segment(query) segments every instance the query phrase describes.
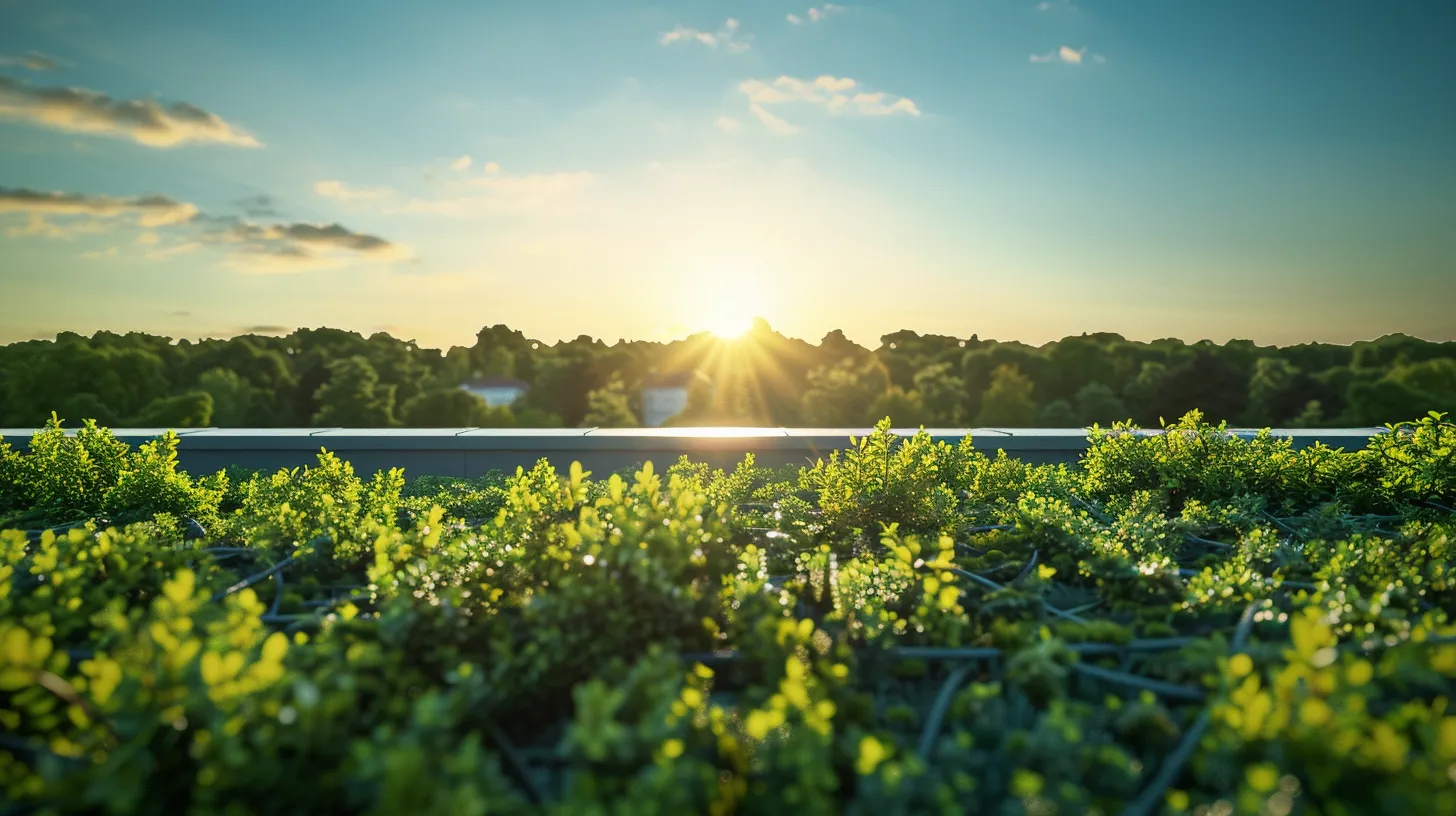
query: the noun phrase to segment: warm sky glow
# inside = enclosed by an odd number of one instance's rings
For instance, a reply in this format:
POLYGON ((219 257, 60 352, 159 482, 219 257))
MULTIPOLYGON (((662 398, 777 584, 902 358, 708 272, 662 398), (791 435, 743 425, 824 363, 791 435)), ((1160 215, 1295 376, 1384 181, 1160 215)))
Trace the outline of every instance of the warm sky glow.
POLYGON ((1400 330, 1432 339, 1455 339, 1456 145, 1456 3, 1254 0, 1131 3, 1106 0, 876 0, 814 7, 764 0, 657 3, 285 3, 0 1, 0 342, 106 328, 198 337, 321 326, 390 333, 434 346, 467 343, 481 325, 505 323, 547 341, 580 335, 665 340, 704 330, 732 334, 758 315, 786 334, 815 340, 836 327, 862 343, 897 329, 1039 342, 1085 331, 1117 331, 1127 336, 1345 342, 1400 330))
POLYGON ((752 327, 754 315, 744 312, 734 312, 716 316, 712 324, 708 329, 721 339, 731 340, 740 337, 752 327))
POLYGON ((683 277, 688 297, 682 305, 683 312, 691 316, 688 327, 694 331, 709 331, 720 338, 729 340, 739 338, 752 327, 754 319, 769 311, 773 299, 771 284, 760 275, 761 271, 750 261, 737 260, 704 264, 699 272, 689 271, 683 277))

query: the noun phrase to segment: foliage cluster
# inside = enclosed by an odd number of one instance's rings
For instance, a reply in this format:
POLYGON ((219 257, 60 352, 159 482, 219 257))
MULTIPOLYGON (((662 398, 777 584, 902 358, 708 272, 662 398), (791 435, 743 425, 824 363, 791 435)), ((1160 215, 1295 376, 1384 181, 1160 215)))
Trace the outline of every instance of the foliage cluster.
POLYGON ((729 342, 704 333, 668 343, 624 341, 610 344, 585 336, 548 345, 502 325, 482 328, 471 345, 432 350, 380 333, 369 336, 333 329, 300 329, 286 336, 249 335, 196 342, 136 333, 73 334, 0 346, 0 427, 39 427, 54 411, 73 423, 93 418, 103 425, 139 427, 298 427, 472 427, 633 426, 645 420, 646 387, 670 381, 686 388, 687 406, 669 424, 864 427, 889 414, 908 427, 1082 427, 1128 420, 1151 427, 1198 409, 1211 419, 1246 427, 1374 426, 1434 411, 1456 411, 1456 343, 1434 343, 1399 334, 1346 345, 1257 346, 1249 341, 1139 343, 1108 333, 1073 335, 1041 346, 901 331, 882 336, 876 348, 860 346, 834 330, 816 344, 784 336, 760 320, 748 334, 729 342), (460 385, 485 379, 525 390, 515 405, 493 407, 460 385))
POLYGON ((0 795, 22 811, 105 813, 1143 813, 1456 813, 1456 625, 1455 425, 1436 415, 1389 429, 1365 450, 1297 449, 1267 434, 1244 438, 1191 414, 1157 434, 1124 425, 1098 432, 1079 466, 1036 466, 879 427, 844 453, 793 473, 744 463, 728 472, 687 461, 603 478, 546 464, 468 482, 358 474, 331 454, 300 470, 194 480, 176 471, 166 441, 134 453, 94 425, 71 437, 54 428, 31 454, 0 454, 0 487, 8 508, 0 546, 0 795), (63 531, 26 529, 30 519, 72 513, 86 522, 63 531))

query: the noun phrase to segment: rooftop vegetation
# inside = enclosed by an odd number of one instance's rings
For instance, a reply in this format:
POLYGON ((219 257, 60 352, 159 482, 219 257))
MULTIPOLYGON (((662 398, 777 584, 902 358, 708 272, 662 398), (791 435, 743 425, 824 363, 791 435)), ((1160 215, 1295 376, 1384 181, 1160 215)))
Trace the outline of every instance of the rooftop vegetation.
POLYGON ((312 467, 274 473, 181 474, 173 434, 133 450, 93 423, 69 438, 55 422, 21 455, 0 444, 0 787, 14 812, 163 813, 1198 813, 1456 813, 1456 717, 1448 707, 1456 673, 1456 427, 1439 413, 1390 428, 1357 453, 1232 436, 1193 413, 1151 437, 1100 428, 1078 466, 1038 466, 880 427, 846 451, 797 471, 756 468, 751 458, 726 473, 684 460, 611 475, 537 468, 467 482, 384 472, 364 481, 328 452, 312 467))

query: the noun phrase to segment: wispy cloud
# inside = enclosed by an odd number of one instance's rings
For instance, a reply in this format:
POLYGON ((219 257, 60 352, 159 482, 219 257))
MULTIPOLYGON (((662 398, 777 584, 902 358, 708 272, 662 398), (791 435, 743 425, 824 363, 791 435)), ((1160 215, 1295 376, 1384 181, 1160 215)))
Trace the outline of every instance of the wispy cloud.
POLYGON ((1074 12, 1080 10, 1078 6, 1071 0, 1044 0, 1036 4, 1035 9, 1042 13, 1057 11, 1074 12))
POLYGON ((469 179, 466 183, 473 187, 508 196, 554 196, 578 191, 592 182, 594 176, 589 172, 583 171, 536 174, 512 175, 500 174, 498 167, 496 172, 469 179))
POLYGON ((145 256, 147 260, 158 261, 194 252, 202 248, 203 243, 195 241, 189 241, 170 246, 149 250, 145 256))
POLYGON ((497 164, 493 169, 488 165, 485 174, 474 176, 459 183, 456 195, 433 198, 412 198, 386 212, 463 217, 551 212, 574 201, 579 194, 595 181, 594 174, 584 171, 513 175, 502 173, 497 164))
POLYGON ((472 157, 468 155, 461 155, 460 157, 451 162, 450 167, 452 170, 461 171, 468 169, 472 163, 472 157))
POLYGON ((27 216, 26 224, 11 227, 6 231, 9 236, 63 238, 78 234, 105 230, 107 220, 133 216, 138 227, 151 228, 186 222, 199 213, 194 205, 161 196, 122 198, 86 194, 38 191, 26 188, 0 188, 0 213, 18 213, 27 216), (57 224, 51 218, 65 218, 67 223, 57 224))
POLYGON ((324 197, 342 201, 354 201, 382 199, 393 195, 393 191, 387 187, 359 188, 349 186, 341 182, 333 180, 315 182, 314 189, 317 194, 324 197))
POLYGON ((567 204, 595 181, 594 174, 585 171, 519 174, 504 173, 497 162, 485 162, 477 173, 441 181, 444 194, 432 197, 406 195, 387 187, 353 187, 338 181, 323 181, 315 184, 315 191, 322 196, 345 202, 370 202, 385 214, 415 214, 463 217, 550 212, 567 204))
POLYGON ((166 105, 147 99, 118 100, 98 92, 74 87, 42 87, 0 76, 0 118, 9 118, 64 131, 126 138, 151 147, 171 147, 190 142, 213 143, 244 147, 260 147, 260 142, 246 131, 214 114, 188 103, 179 102, 166 105))
POLYGON ((732 117, 726 116, 720 116, 716 121, 716 125, 718 129, 726 133, 735 133, 741 131, 743 126, 741 121, 732 117))
POLYGON ((0 67, 20 67, 31 71, 42 72, 56 70, 66 64, 61 61, 35 51, 30 51, 23 54, 13 55, 0 55, 0 67))
MULTIPOLYGON (((0 216, 17 213, 27 218, 26 224, 6 230, 8 234, 62 239, 80 232, 97 232, 124 221, 141 228, 133 242, 146 250, 147 259, 158 260, 195 251, 208 244, 226 249, 229 263, 253 271, 297 271, 341 266, 350 261, 398 261, 413 257, 409 247, 376 236, 352 231, 339 224, 259 223, 229 216, 213 217, 200 213, 194 205, 162 196, 122 198, 78 193, 42 192, 24 188, 0 188, 0 216), (169 235, 177 242, 167 244, 169 235)), ((91 258, 109 258, 118 254, 118 247, 86 254, 91 258)))
POLYGON ((739 53, 749 50, 750 44, 737 38, 740 27, 739 21, 734 18, 728 18, 721 29, 716 32, 709 32, 690 27, 679 25, 671 31, 663 33, 659 38, 659 44, 666 46, 681 42, 698 42, 709 48, 716 49, 721 48, 729 53, 739 53))
POLYGON ((1032 54, 1029 59, 1033 63, 1047 63, 1058 62, 1071 65, 1080 65, 1087 61, 1103 64, 1106 60, 1102 55, 1089 52, 1087 48, 1075 49, 1069 46, 1063 45, 1059 49, 1041 54, 1032 54))
POLYGON ((342 267, 351 262, 390 262, 410 259, 414 255, 408 247, 376 236, 352 231, 337 223, 329 224, 294 223, 284 224, 260 224, 239 220, 225 220, 221 228, 204 233, 201 240, 207 243, 225 246, 229 249, 229 264, 237 268, 254 273, 290 273, 342 267))
POLYGON ((800 129, 794 125, 768 111, 760 103, 751 103, 749 107, 750 111, 765 127, 771 134, 784 136, 797 134, 800 129))
POLYGON ((798 129, 775 115, 770 114, 762 106, 799 102, 820 105, 834 115, 886 116, 900 114, 920 117, 921 111, 913 100, 878 91, 872 92, 861 90, 858 82, 850 78, 822 75, 812 80, 781 76, 770 82, 754 79, 741 82, 738 89, 748 97, 751 112, 772 132, 778 135, 790 135, 798 129))
POLYGON ((827 3, 822 6, 809 8, 803 17, 792 13, 786 15, 787 21, 795 25, 807 23, 817 23, 831 16, 842 13, 846 10, 844 6, 831 3, 827 3))
MULTIPOLYGON (((849 102, 861 115, 872 116, 884 116, 902 113, 913 116, 920 116, 920 111, 913 101, 902 97, 897 98, 881 92, 858 93, 849 98, 849 102)), ((843 95, 830 100, 831 109, 835 109, 835 105, 844 106, 843 95)))
POLYGON ((62 239, 69 238, 82 231, 97 231, 89 221, 84 224, 87 229, 77 229, 73 226, 63 227, 52 222, 39 213, 30 213, 24 223, 10 226, 6 228, 5 233, 6 237, 36 237, 62 239))
POLYGON ((259 194, 234 201, 233 204, 242 210, 245 215, 256 218, 265 217, 279 217, 276 200, 272 196, 265 194, 259 194))

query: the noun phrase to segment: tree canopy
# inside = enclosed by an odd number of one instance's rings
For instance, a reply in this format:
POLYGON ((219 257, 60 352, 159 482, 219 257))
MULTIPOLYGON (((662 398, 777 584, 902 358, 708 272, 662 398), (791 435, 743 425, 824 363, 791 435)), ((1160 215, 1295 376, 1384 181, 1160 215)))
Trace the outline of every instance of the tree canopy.
POLYGON ((1152 427, 1198 408, 1208 419, 1246 426, 1372 426, 1436 411, 1456 411, 1456 346, 1397 334, 1349 345, 1311 343, 1283 348, 1236 340, 1223 344, 1166 339, 1140 343, 1109 333, 1077 335, 1042 345, 896 331, 869 349, 832 330, 816 344, 784 336, 760 320, 747 335, 729 342, 704 333, 673 342, 620 341, 612 345, 586 335, 548 345, 500 324, 480 330, 473 345, 434 350, 381 332, 368 336, 330 328, 300 329, 284 337, 250 335, 194 342, 138 333, 74 334, 0 346, 0 427, 39 427, 55 412, 72 425, 90 418, 111 426, 260 427, 327 425, 350 427, 622 426, 640 423, 643 387, 672 377, 689 391, 686 410, 669 424, 864 427, 889 414, 901 426, 1077 426, 1129 420, 1152 427), (481 377, 516 378, 529 388, 516 405, 492 408, 460 384, 481 377))

